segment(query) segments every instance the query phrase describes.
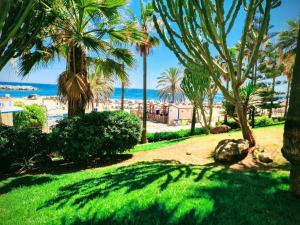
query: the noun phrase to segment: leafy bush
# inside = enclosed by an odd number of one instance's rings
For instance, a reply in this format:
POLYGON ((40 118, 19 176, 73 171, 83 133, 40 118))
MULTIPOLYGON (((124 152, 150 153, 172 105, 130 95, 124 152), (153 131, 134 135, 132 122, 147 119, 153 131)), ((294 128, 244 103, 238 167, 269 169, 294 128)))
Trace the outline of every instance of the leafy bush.
POLYGON ((255 127, 261 127, 273 125, 274 123, 273 119, 268 117, 269 116, 263 116, 259 117, 256 117, 255 120, 254 125, 255 123, 255 127))
POLYGON ((35 127, 36 128, 42 128, 46 121, 46 115, 45 110, 41 107, 37 105, 28 105, 30 106, 25 106, 23 111, 15 113, 14 114, 13 118, 14 126, 21 128, 35 127))
POLYGON ((15 101, 14 106, 18 107, 25 108, 25 106, 26 106, 24 102, 16 102, 15 101))
POLYGON ((234 119, 230 119, 226 122, 228 123, 224 123, 223 121, 218 121, 216 122, 216 126, 225 125, 229 125, 227 126, 231 127, 231 129, 236 129, 240 128, 240 126, 238 122, 237 123, 234 119))
POLYGON ((285 121, 285 117, 272 117, 273 121, 276 122, 284 122, 285 121))
MULTIPOLYGON (((149 142, 156 142, 165 140, 169 140, 182 138, 190 136, 190 129, 186 129, 188 130, 182 130, 170 132, 166 132, 150 133, 147 134, 147 138, 149 142)), ((205 134, 205 130, 202 128, 196 128, 195 131, 195 135, 205 134)))
POLYGON ((29 160, 32 157, 37 154, 49 154, 49 145, 48 138, 47 134, 43 133, 39 129, 33 128, 19 128, 15 127, 1 126, 0 129, 0 170, 8 170, 13 163, 21 163, 25 160, 29 160))
POLYGON ((239 129, 240 128, 240 124, 233 119, 228 119, 227 123, 224 125, 228 125, 228 126, 232 128, 230 129, 239 129))
POLYGON ((52 130, 52 139, 54 143, 57 143, 57 149, 64 158, 65 160, 78 162, 79 161, 86 161, 90 158, 121 153, 135 146, 140 141, 141 133, 141 125, 140 121, 137 117, 122 111, 108 112, 94 112, 78 117, 67 118, 60 121, 52 130))

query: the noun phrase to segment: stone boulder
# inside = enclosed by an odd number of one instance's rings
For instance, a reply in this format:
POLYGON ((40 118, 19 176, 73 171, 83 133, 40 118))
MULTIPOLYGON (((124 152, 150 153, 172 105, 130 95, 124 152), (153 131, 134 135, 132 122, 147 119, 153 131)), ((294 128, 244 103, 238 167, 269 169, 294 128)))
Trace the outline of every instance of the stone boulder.
POLYGON ((30 160, 34 166, 47 166, 51 164, 52 162, 52 161, 51 157, 48 156, 44 154, 35 154, 37 155, 33 156, 30 160))
POLYGON ((231 130, 231 127, 230 127, 226 125, 222 125, 215 127, 213 129, 212 128, 210 132, 213 134, 216 134, 225 133, 231 130))
POLYGON ((220 141, 215 149, 214 153, 215 161, 225 163, 235 163, 243 159, 247 156, 249 148, 249 144, 248 140, 238 139, 239 140, 233 139, 226 139, 221 141, 220 141))
POLYGON ((270 153, 262 152, 258 154, 258 158, 260 162, 265 163, 269 163, 273 162, 273 161, 272 157, 270 153))

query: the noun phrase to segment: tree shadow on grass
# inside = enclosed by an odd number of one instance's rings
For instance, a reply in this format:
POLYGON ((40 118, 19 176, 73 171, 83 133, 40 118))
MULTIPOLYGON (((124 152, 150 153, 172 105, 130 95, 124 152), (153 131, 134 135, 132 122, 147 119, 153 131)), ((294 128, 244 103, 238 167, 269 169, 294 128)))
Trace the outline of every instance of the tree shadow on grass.
MULTIPOLYGON (((34 167, 28 170, 27 170, 25 174, 29 174, 34 175, 46 173, 47 174, 52 174, 56 175, 76 172, 81 170, 111 166, 112 165, 123 162, 132 158, 134 156, 131 154, 119 154, 112 156, 108 156, 104 158, 99 158, 84 164, 69 162, 66 161, 62 159, 54 161, 52 161, 49 165, 45 165, 40 167, 34 167)), ((19 175, 13 172, 9 172, 11 173, 1 174, 0 172, 0 181, 5 179, 9 177, 14 177, 19 176, 19 175)))
POLYGON ((129 211, 125 208, 121 209, 129 212, 123 215, 119 216, 117 211, 104 218, 100 218, 96 213, 92 213, 88 219, 83 219, 76 216, 74 220, 64 217, 60 220, 62 225, 111 225, 167 225, 171 224, 186 225, 195 225, 199 224, 199 218, 196 213, 195 208, 186 213, 180 218, 176 219, 172 219, 174 215, 179 208, 180 207, 176 206, 171 209, 167 209, 162 203, 154 202, 146 208, 139 209, 137 208, 129 211))
MULTIPOLYGON (((159 161, 157 162, 146 162, 124 167, 105 173, 98 177, 89 178, 61 187, 56 197, 45 202, 38 210, 50 207, 61 210, 65 207, 71 207, 77 211, 86 206, 93 211, 86 213, 84 217, 62 218, 61 224, 96 224, 125 225, 150 225, 219 224, 227 225, 244 224, 292 224, 300 224, 300 200, 295 198, 288 190, 288 176, 262 171, 249 171, 245 172, 233 171, 225 167, 217 167, 213 164, 205 166, 191 166, 168 161, 159 161), (90 201, 107 198, 109 194, 114 194, 121 190, 118 194, 129 195, 135 191, 144 191, 149 186, 160 193, 170 190, 170 185, 178 182, 189 177, 188 189, 178 192, 184 197, 182 201, 174 203, 169 195, 169 200, 153 196, 154 201, 149 201, 146 206, 134 204, 133 200, 121 202, 121 209, 111 210, 104 215, 101 209, 88 204, 90 201), (213 206, 210 211, 203 206, 203 199, 212 202, 213 206), (194 203, 192 208, 185 208, 190 202, 194 203), (177 212, 184 212, 179 217, 177 212)), ((172 185, 171 190, 177 187, 172 185)))
POLYGON ((100 208, 91 206, 83 218, 79 216, 70 218, 66 217, 61 218, 61 224, 78 224, 141 225, 185 225, 212 224, 233 225, 237 224, 278 225, 286 224, 293 225, 300 224, 300 200, 295 198, 287 189, 288 179, 286 175, 276 175, 272 173, 261 171, 257 172, 253 171, 245 172, 233 171, 221 166, 215 169, 213 165, 204 167, 189 166, 185 165, 157 162, 153 163, 140 163, 122 168, 94 179, 87 179, 61 188, 57 197, 47 202, 43 207, 49 207, 53 205, 59 208, 70 202, 77 210, 96 198, 106 198, 108 194, 126 188, 125 194, 145 188, 150 185, 154 185, 162 192, 168 189, 170 184, 178 182, 184 178, 191 178, 193 183, 189 187, 187 193, 182 189, 183 200, 178 202, 172 201, 172 197, 168 199, 156 197, 145 206, 135 204, 138 199, 122 202, 122 207, 116 210, 111 210, 103 215, 100 208), (208 209, 203 203, 203 199, 212 202, 212 208, 208 209), (187 207, 185 203, 192 203, 192 207, 187 207), (164 181, 153 183, 158 179, 162 179, 164 181), (96 188, 102 184, 102 188, 96 188), (179 216, 177 212, 183 212, 179 216))
POLYGON ((282 176, 274 177, 274 174, 266 171, 254 171, 244 172, 238 171, 226 170, 210 174, 207 178, 213 180, 221 181, 224 185, 212 188, 210 187, 203 187, 199 189, 195 189, 189 199, 196 199, 202 196, 204 192, 213 197, 215 204, 214 211, 201 222, 204 224, 211 224, 211 220, 215 224, 255 224, 260 225, 279 224, 277 225, 286 224, 293 225, 300 224, 300 199, 293 195, 287 188, 289 181, 287 176, 282 176))
POLYGON ((57 196, 54 198, 46 202, 39 209, 55 205, 57 209, 64 207, 66 204, 71 203, 74 207, 81 208, 85 206, 88 202, 98 198, 105 198, 110 193, 126 187, 126 193, 129 193, 133 191, 142 189, 151 184, 162 177, 166 177, 165 181, 161 183, 159 189, 162 191, 166 189, 170 183, 173 183, 177 181, 182 177, 191 177, 192 171, 189 165, 180 164, 176 161, 162 161, 160 160, 156 162, 143 162, 119 168, 112 172, 106 173, 99 177, 85 179, 79 182, 69 185, 61 187, 57 196), (175 171, 179 172, 174 177, 171 173, 175 171))
POLYGON ((14 178, 9 181, 10 182, 5 183, 1 186, 0 187, 0 194, 4 194, 10 192, 12 189, 20 187, 27 187, 36 185, 40 185, 55 180, 54 178, 47 176, 24 176, 22 177, 14 178))

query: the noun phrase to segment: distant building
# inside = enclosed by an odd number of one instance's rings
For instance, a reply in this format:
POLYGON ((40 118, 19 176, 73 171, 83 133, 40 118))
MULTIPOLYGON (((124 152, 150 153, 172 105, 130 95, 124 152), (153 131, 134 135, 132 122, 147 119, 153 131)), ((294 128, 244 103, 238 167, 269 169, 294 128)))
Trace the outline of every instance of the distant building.
POLYGON ((191 105, 186 105, 182 104, 176 105, 177 104, 172 104, 169 106, 168 117, 168 125, 173 125, 177 126, 178 125, 187 125, 191 122, 192 118, 193 110, 193 106, 191 105))
POLYGON ((0 101, 0 124, 3 125, 13 126, 13 113, 22 111, 24 110, 20 107, 13 106, 13 104, 10 98, 1 98, 0 101))
MULTIPOLYGON (((180 104, 158 103, 153 103, 149 102, 148 104, 147 102, 147 119, 160 123, 169 124, 167 125, 174 126, 187 125, 191 123, 193 110, 193 106, 191 105, 180 104)), ((139 103, 137 109, 133 109, 129 112, 135 115, 136 115, 141 118, 143 117, 143 108, 142 103, 139 103)))

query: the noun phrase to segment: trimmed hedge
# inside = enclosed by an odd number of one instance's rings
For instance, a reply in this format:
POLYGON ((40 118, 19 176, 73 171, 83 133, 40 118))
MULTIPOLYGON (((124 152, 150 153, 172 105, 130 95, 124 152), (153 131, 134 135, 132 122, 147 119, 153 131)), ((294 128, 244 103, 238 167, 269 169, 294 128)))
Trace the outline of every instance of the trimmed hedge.
POLYGON ((141 135, 141 122, 137 117, 122 111, 106 111, 104 112, 94 112, 78 117, 67 118, 62 120, 53 128, 51 136, 52 142, 56 143, 57 149, 66 161, 81 162, 86 162, 88 159, 108 155, 112 155, 123 152, 132 148, 140 141, 141 135))
POLYGON ((35 128, 21 128, 5 126, 0 126, 0 169, 5 171, 9 170, 13 163, 22 163, 27 160, 28 160, 37 154, 49 154, 49 142, 48 135, 35 128))
POLYGON ((254 126, 257 127, 261 127, 273 125, 274 123, 273 119, 268 117, 269 116, 262 116, 260 117, 256 117, 254 121, 254 126))
MULTIPOLYGON (((168 132, 149 133, 147 133, 147 136, 148 142, 156 142, 166 140, 178 139, 191 136, 190 135, 190 129, 186 129, 188 130, 183 130, 168 132)), ((196 128, 195 131, 195 135, 206 134, 205 129, 201 128, 196 128)))
MULTIPOLYGON (((264 127, 273 125, 282 124, 284 123, 285 119, 282 117, 269 118, 268 116, 262 116, 258 117, 255 117, 254 126, 255 127, 264 127)), ((240 127, 240 126, 235 120, 231 119, 229 119, 227 123, 225 123, 222 121, 218 121, 216 124, 216 126, 219 126, 223 124, 230 126, 233 129, 239 129, 240 127)))

